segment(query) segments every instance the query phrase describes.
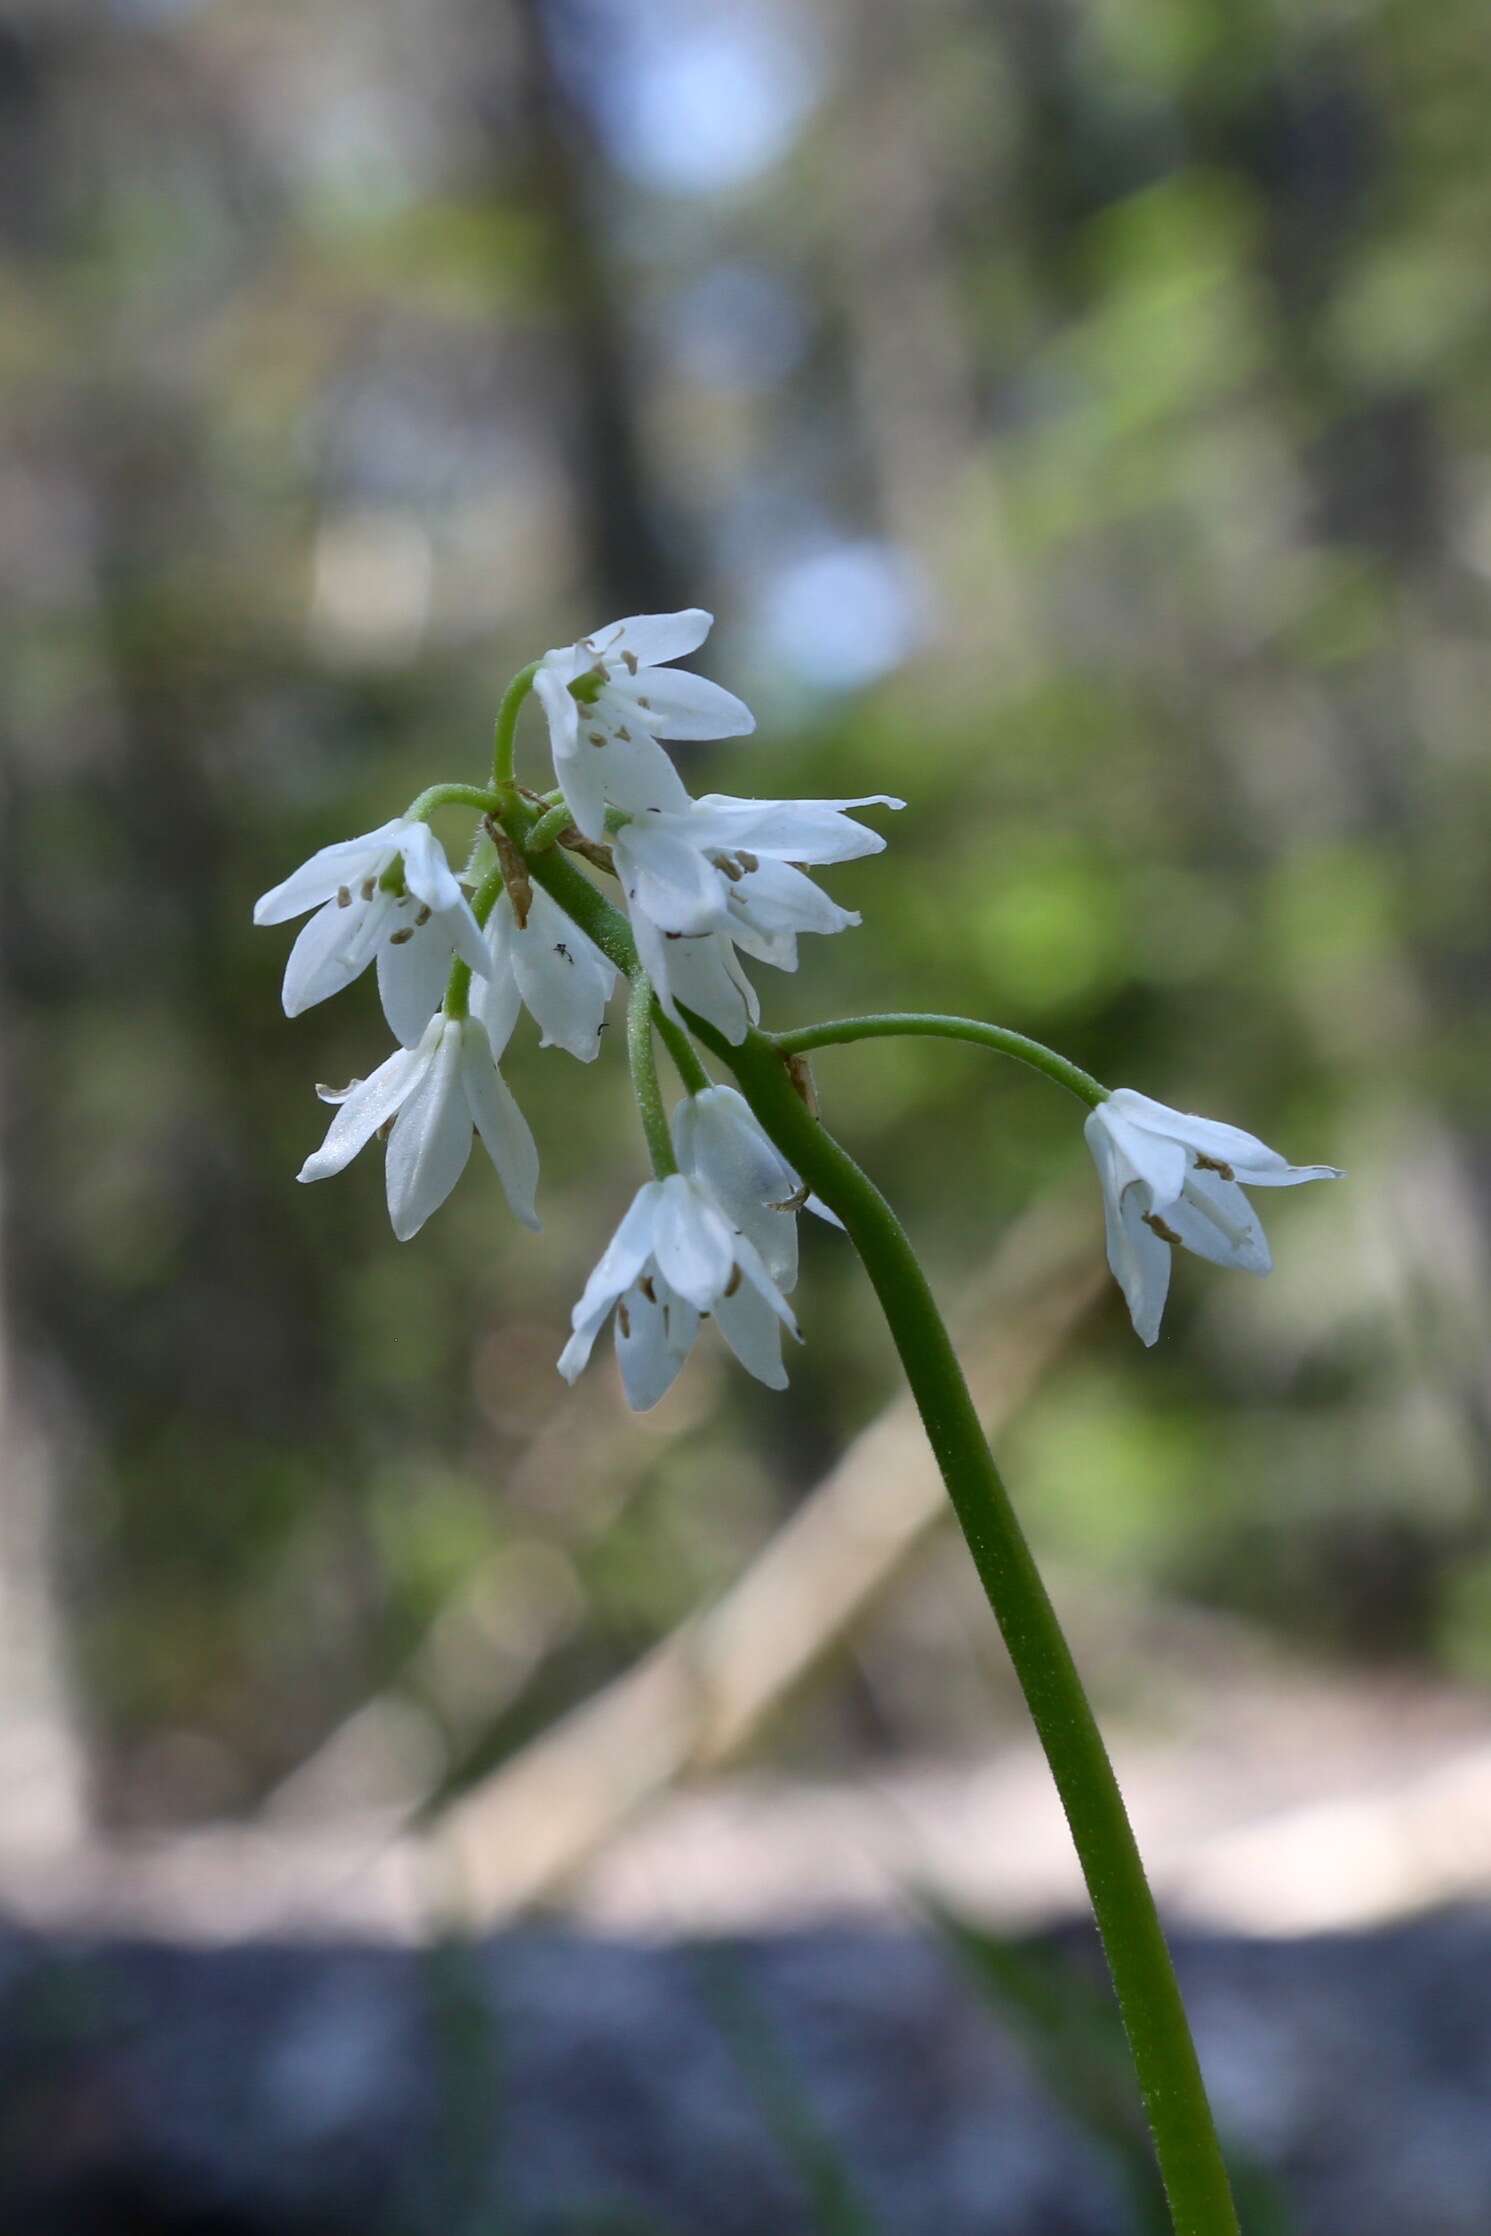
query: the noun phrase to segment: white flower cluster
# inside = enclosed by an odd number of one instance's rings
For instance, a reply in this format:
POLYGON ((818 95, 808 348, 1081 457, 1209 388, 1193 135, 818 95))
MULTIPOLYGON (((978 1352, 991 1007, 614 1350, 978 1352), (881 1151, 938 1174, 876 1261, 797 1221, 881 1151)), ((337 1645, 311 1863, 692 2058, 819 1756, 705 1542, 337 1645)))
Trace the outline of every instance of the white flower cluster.
MULTIPOLYGON (((387 1137, 386 1195, 395 1236, 409 1239, 452 1192, 479 1135, 516 1217, 536 1228, 537 1146, 498 1066, 523 1008, 535 1017, 543 1044, 594 1060, 618 972, 608 958, 540 886, 517 894, 486 873, 492 845, 479 835, 470 869, 458 879, 426 822, 417 813, 319 851, 256 904, 255 923, 280 924, 313 910, 291 949, 282 992, 290 1017, 340 991, 374 962, 384 1014, 400 1046, 366 1079, 320 1095, 337 1106, 323 1145, 301 1167, 303 1182, 335 1175, 376 1135, 387 1137)), ((683 1003, 737 1045, 760 1013, 742 956, 793 971, 801 932, 834 933, 860 921, 823 895, 804 870, 881 851, 885 839, 848 815, 853 807, 903 805, 883 794, 833 802, 690 796, 660 740, 712 740, 749 734, 755 721, 741 700, 704 678, 666 666, 703 643, 712 617, 693 610, 623 619, 570 646, 549 651, 532 672, 565 809, 591 850, 610 845, 638 953, 669 1016, 683 1003)), ((705 1315, 712 1314, 741 1362, 772 1387, 783 1384, 780 1329, 797 1330, 786 1297, 796 1278, 796 1214, 807 1194, 733 1089, 712 1087, 680 1104, 672 1124, 679 1172, 645 1185, 586 1287, 560 1367, 573 1380, 612 1307, 624 1385, 634 1406, 652 1405, 670 1385, 705 1315)))

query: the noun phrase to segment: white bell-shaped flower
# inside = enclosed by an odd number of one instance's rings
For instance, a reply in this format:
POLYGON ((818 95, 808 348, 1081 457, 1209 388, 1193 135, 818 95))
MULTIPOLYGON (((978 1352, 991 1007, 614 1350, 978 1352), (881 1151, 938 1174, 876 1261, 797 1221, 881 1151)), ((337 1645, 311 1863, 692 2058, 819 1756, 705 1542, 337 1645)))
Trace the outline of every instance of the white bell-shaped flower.
POLYGON ((712 1312, 728 1345, 748 1371, 773 1389, 786 1386, 781 1356, 781 1328, 798 1333, 791 1309, 754 1243, 738 1228, 712 1192, 699 1179, 680 1173, 641 1187, 573 1309, 571 1337, 559 1359, 559 1371, 572 1383, 586 1365, 601 1325, 614 1309, 616 1349, 627 1400, 636 1411, 650 1409, 670 1388, 695 1340, 701 1316, 712 1312))
POLYGON ((324 847, 254 905, 255 924, 275 924, 315 910, 298 935, 287 962, 282 997, 286 1015, 294 1016, 350 985, 376 956, 380 995, 390 1028, 407 1049, 417 1045, 442 997, 453 953, 461 956, 479 976, 488 972, 488 957, 470 906, 428 824, 400 818, 360 837, 324 847), (402 860, 401 890, 384 886, 385 874, 402 860))
POLYGON ((1091 1112, 1083 1128, 1102 1185, 1108 1262, 1126 1298, 1135 1330, 1147 1346, 1156 1342, 1168 1289, 1173 1248, 1179 1245, 1212 1262, 1264 1276, 1271 1270, 1271 1254, 1258 1216, 1244 1191, 1245 1187, 1286 1187, 1342 1175, 1329 1165, 1292 1166, 1252 1135, 1230 1125, 1178 1112, 1136 1091, 1119 1088, 1091 1112))
POLYGON ((396 1238, 409 1240, 448 1197, 468 1162, 474 1131, 486 1145, 513 1214, 526 1226, 539 1227, 535 1204, 539 1160, 531 1131, 500 1074, 484 1027, 475 1019, 453 1020, 440 1013, 431 1018, 415 1049, 399 1049, 368 1078, 343 1091, 317 1090, 338 1106, 322 1147, 307 1159, 297 1178, 308 1183, 338 1174, 375 1135, 388 1126, 386 1177, 388 1209, 396 1238))
POLYGON ((585 1062, 598 1055, 605 1010, 617 979, 616 967, 541 887, 534 886, 525 924, 520 928, 508 893, 501 893, 483 928, 488 957, 488 977, 473 984, 472 1008, 486 1028, 493 1050, 501 1055, 523 1006, 528 1008, 540 1027, 542 1046, 558 1045, 585 1062))
POLYGON ((603 840, 608 806, 634 813, 683 810, 689 797, 659 739, 702 741, 749 734, 755 719, 740 699, 704 678, 665 665, 699 648, 714 618, 700 608, 670 614, 633 616, 610 624, 574 644, 545 653, 533 684, 547 718, 556 774, 576 826, 592 840, 603 840))
POLYGON ((807 1190, 798 1174, 767 1135, 737 1088, 714 1085, 679 1102, 673 1111, 671 1131, 680 1169, 704 1184, 739 1230, 752 1241, 781 1292, 789 1295, 796 1284, 798 1268, 797 1213, 806 1208, 836 1227, 842 1224, 831 1210, 807 1190))
POLYGON ((781 969, 795 970, 800 932, 835 933, 859 923, 859 915, 834 903, 798 865, 839 863, 884 850, 884 835, 852 819, 848 810, 873 804, 898 809, 905 803, 885 794, 841 800, 761 801, 710 794, 677 810, 637 815, 614 834, 613 851, 640 955, 666 1012, 676 1016, 679 1001, 706 1017, 735 1044, 757 1016, 756 997, 728 945, 781 969))

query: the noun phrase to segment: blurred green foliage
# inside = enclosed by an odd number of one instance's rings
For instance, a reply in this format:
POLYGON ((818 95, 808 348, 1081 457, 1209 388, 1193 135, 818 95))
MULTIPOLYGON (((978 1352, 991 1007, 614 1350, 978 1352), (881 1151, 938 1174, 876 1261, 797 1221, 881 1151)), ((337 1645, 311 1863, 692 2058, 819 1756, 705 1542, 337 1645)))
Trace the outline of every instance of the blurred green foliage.
MULTIPOLYGON (((518 1234, 478 1169, 412 1249, 391 1241, 372 1155, 324 1189, 292 1184, 323 1123, 310 1084, 367 1071, 383 1039, 368 985, 287 1026, 277 1007, 285 937, 250 929, 251 900, 317 844, 381 821, 430 778, 476 773, 506 674, 606 614, 702 599, 722 615, 704 665, 761 707, 751 745, 684 750, 701 789, 907 795, 886 855, 829 880, 865 927, 808 949, 798 981, 758 973, 771 1024, 870 1006, 963 1009, 1054 1038, 1093 1071, 1353 1168, 1349 1188, 1269 1205, 1280 1267, 1266 1290, 1181 1265, 1162 1348, 1141 1356, 1115 1299, 1021 1421, 1010 1459, 1021 1504, 1046 1547, 1273 1623, 1302 1645, 1485 1674, 1488 1138, 1486 612, 1491 553, 1491 298, 1484 285, 1487 51, 1469 5, 1236 10, 1193 1, 830 10, 811 37, 816 102, 784 158, 746 183, 671 195, 628 173, 607 136, 604 76, 568 10, 427 8, 260 1, 110 9, 60 0, 0 19, 4 213, 0 241, 0 579, 13 611, 0 808, 7 1251, 12 1337, 48 1424, 61 1491, 64 1604, 112 1809, 130 1817, 247 1805, 421 1648, 462 1580, 543 1574, 567 1616, 483 1727, 447 1733, 452 1775, 538 1725, 719 1588, 887 1394, 887 1346, 839 1239, 808 1237, 792 1392, 776 1400, 704 1358, 654 1423, 626 1419, 603 1362, 573 1401, 552 1374, 572 1298, 641 1167, 616 1051, 585 1076, 520 1030, 508 1073, 544 1147, 543 1239, 518 1234), (787 663, 762 616, 805 549, 879 538, 918 587, 905 655, 838 685, 787 663), (768 364, 753 320, 719 316, 702 362, 678 342, 684 310, 720 272, 755 274, 788 339, 768 364)), ((1083 1170, 1077 1126, 1048 1088, 971 1052, 905 1043, 821 1058, 825 1113, 892 1190, 947 1292, 978 1271, 1021 1206, 1083 1170)), ((864 1738, 851 1681, 797 1740, 840 1756, 864 1738)))

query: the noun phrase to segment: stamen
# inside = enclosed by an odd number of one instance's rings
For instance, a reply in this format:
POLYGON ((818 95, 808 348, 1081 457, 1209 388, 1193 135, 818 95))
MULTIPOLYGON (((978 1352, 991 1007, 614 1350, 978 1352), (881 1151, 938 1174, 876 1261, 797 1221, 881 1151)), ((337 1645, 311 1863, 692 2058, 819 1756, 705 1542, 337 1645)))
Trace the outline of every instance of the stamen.
POLYGON ((644 1274, 637 1285, 640 1291, 650 1303, 657 1304, 656 1292, 651 1275, 644 1274))
POLYGON ((744 873, 738 861, 725 853, 717 852, 710 855, 709 859, 732 883, 738 882, 744 873))
POLYGON ((352 895, 349 887, 343 885, 338 888, 336 896, 337 904, 340 908, 345 908, 351 905, 352 895))
POLYGON ((415 934, 415 927, 411 925, 402 928, 390 935, 389 945, 400 945, 412 940, 415 934))
POLYGON ((1235 1180, 1235 1171, 1229 1164, 1196 1152, 1195 1163, 1198 1168, 1214 1172, 1225 1181, 1231 1182, 1235 1180))
POLYGON ((740 1288, 743 1277, 742 1269, 736 1262, 732 1267, 730 1278, 723 1293, 725 1298, 733 1297, 740 1288))
POLYGON ((629 674, 633 676, 637 674, 639 666, 639 660, 635 652, 629 649, 622 649, 620 657, 629 674))
POLYGON ((757 871, 760 865, 758 856, 744 849, 738 849, 735 857, 743 872, 749 873, 757 871))
POLYGON ((811 1191, 807 1183, 803 1181, 788 1198, 780 1201, 768 1201, 766 1207, 775 1211, 787 1213, 797 1213, 805 1206, 811 1191))
POLYGON ((1141 1214, 1143 1222, 1157 1235, 1167 1243, 1182 1247, 1182 1237, 1157 1214, 1153 1212, 1141 1214))
POLYGON ((363 902, 371 903, 376 889, 376 879, 370 875, 364 879, 360 889, 363 902))
POLYGON ((592 731, 587 734, 589 742, 595 747, 603 747, 608 741, 605 733, 600 731, 592 731))
POLYGON ((414 921, 416 928, 421 928, 431 919, 432 909, 428 904, 422 904, 417 913, 414 921))
POLYGON ((629 1338, 631 1333, 630 1316, 624 1299, 618 1301, 617 1308, 617 1320, 620 1331, 624 1339, 629 1338))
POLYGON ((1188 1177, 1181 1190, 1183 1199, 1207 1218, 1234 1248, 1242 1246, 1248 1239, 1249 1229, 1228 1216, 1206 1193, 1198 1189, 1188 1177))

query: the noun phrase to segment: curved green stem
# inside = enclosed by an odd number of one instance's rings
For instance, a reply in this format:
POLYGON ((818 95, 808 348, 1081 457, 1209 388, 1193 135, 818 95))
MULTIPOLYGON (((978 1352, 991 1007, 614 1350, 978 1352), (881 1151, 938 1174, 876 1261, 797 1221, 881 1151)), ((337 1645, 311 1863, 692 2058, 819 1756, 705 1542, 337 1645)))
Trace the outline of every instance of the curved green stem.
POLYGON ((655 1004, 654 1011, 654 1024, 667 1049, 682 1084, 690 1096, 703 1092, 711 1085, 709 1075, 686 1032, 655 1004))
POLYGON ((535 661, 520 671, 509 684, 500 703, 494 735, 493 772, 494 785, 503 790, 510 788, 513 782, 515 729, 520 709, 532 687, 540 662, 535 661))
MULTIPOLYGON (((1073 1658, 989 1448, 951 1342, 919 1262, 895 1215, 865 1174, 810 1113, 796 1093, 784 1059, 805 1036, 750 1033, 735 1047, 703 1020, 690 1019, 697 1037, 730 1066, 759 1122, 803 1179, 843 1220, 876 1290, 983 1589, 1000 1627, 1060 1795, 1089 1892, 1148 2115, 1175 2236, 1239 2236, 1235 2207, 1179 1988, 1117 1780, 1073 1658)), ((622 970, 639 976, 630 927, 605 898, 563 855, 546 854, 533 864, 533 874, 622 970)), ((642 1019, 649 1056, 652 1035, 634 991, 631 1019, 642 1019)))
POLYGON ((829 1022, 768 1036, 783 1055, 802 1054, 816 1049, 870 1039, 920 1035, 964 1041, 986 1046, 1030 1066, 1060 1084, 1092 1108, 1107 1099, 1110 1091, 1085 1071, 1042 1044, 1016 1031, 975 1020, 940 1013, 881 1013, 829 1022))
POLYGON ((562 801, 549 809, 533 823, 525 842, 525 851, 531 854, 545 852, 555 844, 561 834, 571 826, 573 819, 567 804, 562 801))
POLYGON ((653 1036, 653 989, 646 975, 639 970, 632 981, 627 1020, 627 1043, 632 1082, 654 1173, 660 1180, 678 1172, 657 1074, 653 1036))
POLYGON ((440 808, 447 806, 467 807, 483 813, 495 812, 501 805, 500 797, 495 791, 460 783, 440 783, 429 787, 418 796, 405 811, 405 820, 425 821, 440 808))

